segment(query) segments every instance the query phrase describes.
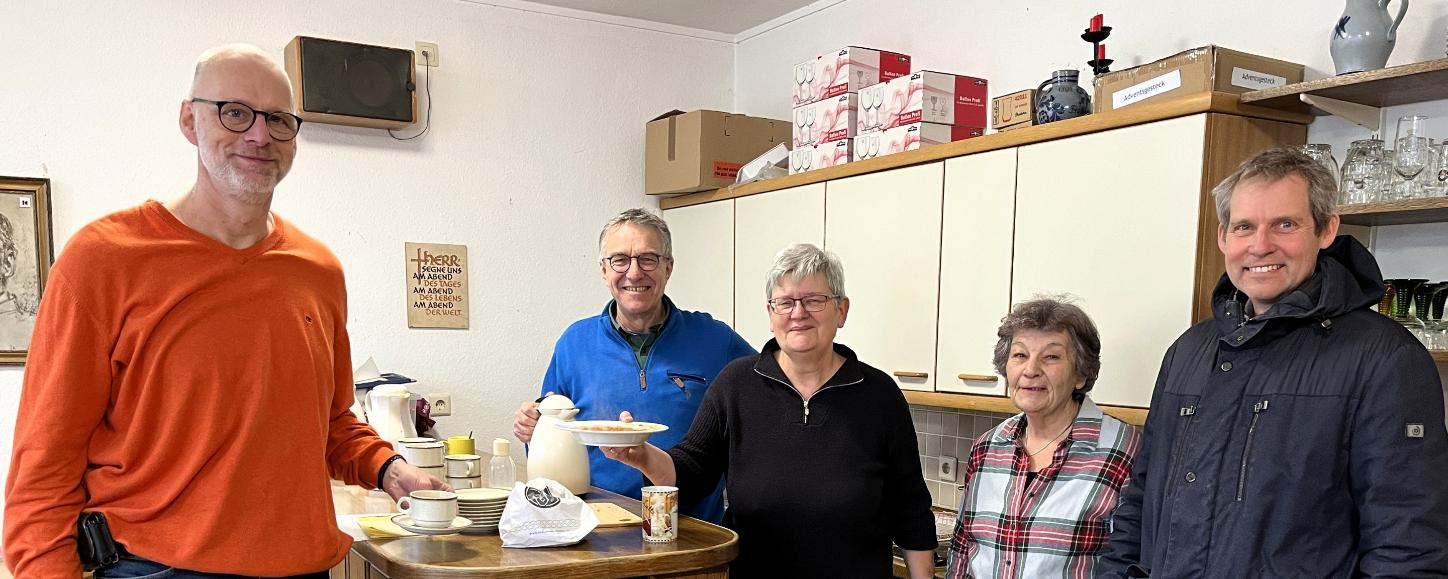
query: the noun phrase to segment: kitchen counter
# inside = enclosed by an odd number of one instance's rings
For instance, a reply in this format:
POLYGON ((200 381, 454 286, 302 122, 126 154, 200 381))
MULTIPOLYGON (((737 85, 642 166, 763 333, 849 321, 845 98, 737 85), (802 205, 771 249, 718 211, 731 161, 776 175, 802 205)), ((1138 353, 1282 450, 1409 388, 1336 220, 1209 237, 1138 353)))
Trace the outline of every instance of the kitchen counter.
MULTIPOLYGON (((383 578, 398 579, 427 578, 605 578, 646 576, 676 578, 727 578, 728 563, 737 556, 738 538, 733 531, 683 515, 679 516, 679 539, 672 543, 644 543, 639 525, 597 529, 577 545, 549 548, 502 548, 499 535, 471 535, 461 534, 430 537, 420 536, 355 542, 346 562, 332 570, 332 578, 383 578)), ((349 487, 334 487, 334 501, 340 514, 378 511, 356 506, 367 500, 349 487)), ((581 497, 587 501, 609 501, 633 513, 640 512, 640 502, 595 487, 581 497)))

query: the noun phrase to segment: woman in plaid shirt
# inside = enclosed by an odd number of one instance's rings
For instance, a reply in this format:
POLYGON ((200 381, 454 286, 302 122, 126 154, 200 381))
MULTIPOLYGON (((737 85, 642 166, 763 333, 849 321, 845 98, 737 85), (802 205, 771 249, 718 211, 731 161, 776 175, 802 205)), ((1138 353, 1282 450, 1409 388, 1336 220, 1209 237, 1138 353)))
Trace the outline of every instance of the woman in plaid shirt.
POLYGON ((1039 298, 1016 305, 1000 326, 994 357, 995 370, 1006 377, 1008 394, 1021 412, 975 440, 965 472, 965 493, 950 548, 946 577, 950 579, 985 578, 1091 577, 1095 562, 1105 548, 1118 495, 1128 482, 1133 459, 1141 444, 1141 430, 1102 413, 1088 397, 1100 370, 1100 337, 1093 322, 1079 307, 1052 299, 1039 298))

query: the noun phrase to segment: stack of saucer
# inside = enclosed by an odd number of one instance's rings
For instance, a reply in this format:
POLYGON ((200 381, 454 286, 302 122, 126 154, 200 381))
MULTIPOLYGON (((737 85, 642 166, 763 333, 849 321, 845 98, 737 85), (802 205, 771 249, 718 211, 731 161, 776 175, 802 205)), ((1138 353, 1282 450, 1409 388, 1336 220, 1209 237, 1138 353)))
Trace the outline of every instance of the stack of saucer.
POLYGON ((469 519, 472 523, 461 531, 466 534, 491 534, 497 532, 499 522, 511 492, 510 490, 494 488, 457 489, 459 516, 469 519))

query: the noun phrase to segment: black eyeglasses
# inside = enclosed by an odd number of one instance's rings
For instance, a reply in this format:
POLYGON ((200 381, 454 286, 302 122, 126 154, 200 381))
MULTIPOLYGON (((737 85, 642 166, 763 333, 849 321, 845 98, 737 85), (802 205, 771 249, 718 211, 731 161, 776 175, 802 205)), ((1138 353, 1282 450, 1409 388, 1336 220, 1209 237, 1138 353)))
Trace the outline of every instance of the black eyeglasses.
POLYGON ((653 271, 658 268, 659 264, 663 261, 672 258, 652 253, 646 253, 633 256, 622 254, 617 254, 606 257, 602 261, 608 264, 612 270, 618 273, 625 273, 630 269, 632 262, 636 260, 641 271, 648 272, 653 271))
POLYGON ((792 313, 797 303, 802 304, 807 312, 819 312, 824 310, 829 301, 840 298, 838 295, 810 295, 799 298, 784 297, 771 299, 767 301, 770 308, 773 313, 782 315, 792 313))
POLYGON ((295 138, 303 121, 300 117, 290 113, 261 111, 239 102, 229 101, 217 101, 200 98, 192 98, 191 102, 202 102, 216 105, 220 122, 223 127, 235 133, 243 133, 250 129, 258 116, 264 116, 269 136, 279 141, 289 141, 295 138))

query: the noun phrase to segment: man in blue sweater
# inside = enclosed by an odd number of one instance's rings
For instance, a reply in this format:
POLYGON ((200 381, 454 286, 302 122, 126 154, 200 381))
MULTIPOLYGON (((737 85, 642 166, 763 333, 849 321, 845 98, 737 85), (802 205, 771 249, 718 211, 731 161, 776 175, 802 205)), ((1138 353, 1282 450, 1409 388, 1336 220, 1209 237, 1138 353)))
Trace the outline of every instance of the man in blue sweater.
MULTIPOLYGON (((611 219, 600 232, 600 273, 613 298, 600 314, 574 322, 558 340, 540 391, 545 395, 552 393, 568 396, 580 410, 578 420, 614 419, 627 408, 636 420, 666 424, 670 429, 652 436, 650 442, 665 450, 676 444, 689 429, 707 388, 721 369, 733 359, 758 353, 728 326, 705 313, 680 310, 664 294, 673 266, 671 235, 665 221, 644 209, 630 209, 611 219)), ((592 485, 637 499, 645 482, 640 472, 604 456, 596 447, 588 448, 592 485)), ((684 514, 717 523, 723 516, 722 485, 697 502, 679 505, 684 514)), ((530 441, 539 417, 536 401, 523 403, 515 414, 514 435, 523 443, 530 441)))

